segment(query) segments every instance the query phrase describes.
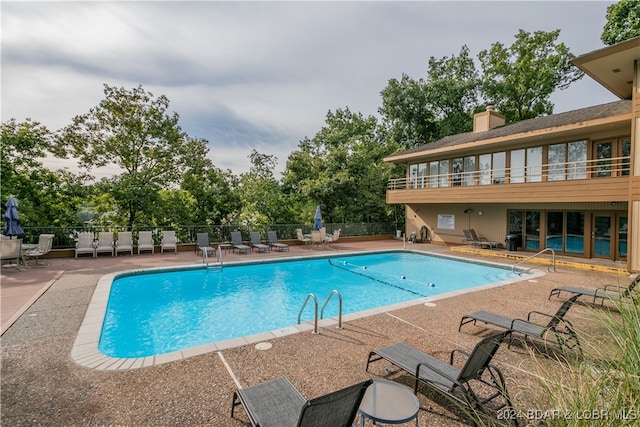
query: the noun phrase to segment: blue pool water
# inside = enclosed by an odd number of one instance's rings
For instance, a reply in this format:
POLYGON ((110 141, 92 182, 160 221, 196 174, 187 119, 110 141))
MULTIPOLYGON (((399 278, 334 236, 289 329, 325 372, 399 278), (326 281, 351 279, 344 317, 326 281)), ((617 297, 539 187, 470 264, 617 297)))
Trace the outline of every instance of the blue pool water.
MULTIPOLYGON (((506 281, 519 277, 508 269, 408 252, 389 252, 373 254, 275 262, 246 265, 227 265, 222 269, 191 269, 176 271, 125 275, 113 280, 98 350, 107 356, 130 358, 162 354, 204 344, 288 327, 296 324, 299 312, 308 294, 313 292, 317 297, 320 308, 333 289, 338 290, 343 298, 343 315, 490 283, 506 281)), ((337 316, 338 300, 334 296, 324 312, 324 318, 337 316)), ((313 306, 308 304, 300 321, 313 320, 313 306)))

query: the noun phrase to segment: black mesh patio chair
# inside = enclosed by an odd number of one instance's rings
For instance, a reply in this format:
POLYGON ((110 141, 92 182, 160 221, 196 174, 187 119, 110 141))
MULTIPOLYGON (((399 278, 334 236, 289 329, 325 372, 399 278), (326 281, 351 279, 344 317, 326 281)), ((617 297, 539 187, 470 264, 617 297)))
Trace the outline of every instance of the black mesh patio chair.
POLYGON ((208 233, 197 233, 197 237, 196 254, 201 251, 204 259, 205 255, 205 251, 207 257, 215 254, 215 249, 210 246, 209 237, 208 233))
POLYGON ((448 364, 405 343, 397 343, 390 346, 374 350, 369 353, 366 369, 368 371, 370 363, 380 360, 385 360, 414 376, 414 394, 418 391, 419 383, 424 383, 431 389, 451 399, 475 412, 479 411, 483 414, 494 413, 503 408, 512 407, 512 402, 507 392, 503 375, 497 367, 490 363, 501 343, 512 331, 504 331, 485 338, 478 342, 471 353, 460 350, 452 350, 448 364), (461 368, 454 366, 460 355, 467 359, 461 368))
MULTIPOLYGON (((576 295, 564 302, 555 314, 551 315, 537 311, 532 311, 528 313, 526 320, 518 318, 513 318, 485 311, 478 311, 474 313, 463 316, 460 322, 459 331, 463 325, 473 322, 474 326, 478 321, 524 335, 526 341, 526 337, 534 337, 547 343, 547 338, 551 333, 555 338, 557 343, 561 351, 565 348, 571 349, 577 347, 581 353, 580 343, 572 325, 565 317, 568 311, 579 295, 576 295), (534 323, 532 320, 533 315, 540 316, 551 319, 545 324, 534 323)), ((513 334, 508 341, 510 346, 513 336, 513 334)))
POLYGON ((373 380, 365 381, 311 400, 306 400, 285 376, 247 388, 237 389, 233 396, 231 414, 233 418, 235 405, 241 404, 253 426, 268 427, 351 427, 353 423, 366 390, 373 380))
POLYGON ((289 251, 289 245, 284 243, 279 242, 276 231, 267 231, 267 234, 269 245, 279 250, 280 251, 289 251))
POLYGON ((234 231, 230 233, 231 237, 232 245, 232 250, 234 253, 237 248, 240 253, 245 252, 251 252, 251 247, 244 244, 243 244, 241 232, 237 231, 234 231))
POLYGON ((580 296, 587 296, 593 298, 592 302, 595 306, 597 300, 600 299, 601 301, 600 305, 604 305, 604 300, 617 300, 630 297, 632 292, 640 282, 640 275, 637 275, 633 281, 626 287, 615 285, 608 285, 595 289, 590 289, 568 286, 563 286, 552 289, 549 295, 549 301, 553 295, 559 296, 561 292, 565 292, 580 296))
POLYGON ((255 248, 260 252, 263 252, 270 251, 270 246, 263 244, 261 241, 260 233, 258 232, 250 232, 250 241, 252 249, 255 248))

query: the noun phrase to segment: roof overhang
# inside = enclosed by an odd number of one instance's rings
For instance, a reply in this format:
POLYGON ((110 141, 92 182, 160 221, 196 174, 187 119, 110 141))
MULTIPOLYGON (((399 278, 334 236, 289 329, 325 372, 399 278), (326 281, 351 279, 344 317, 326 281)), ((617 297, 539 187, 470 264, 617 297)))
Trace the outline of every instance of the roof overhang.
POLYGON ((575 58, 571 62, 581 70, 621 99, 631 99, 633 87, 634 63, 640 59, 640 36, 635 38, 585 54, 575 58))
POLYGON ((400 164, 408 164, 412 162, 439 158, 443 156, 462 155, 467 155, 485 151, 490 148, 499 146, 506 149, 538 142, 568 140, 574 138, 586 138, 595 132, 610 132, 614 130, 629 129, 634 114, 629 113, 593 120, 540 129, 493 138, 482 139, 452 146, 446 146, 423 151, 407 153, 399 153, 388 156, 382 159, 386 162, 400 164))

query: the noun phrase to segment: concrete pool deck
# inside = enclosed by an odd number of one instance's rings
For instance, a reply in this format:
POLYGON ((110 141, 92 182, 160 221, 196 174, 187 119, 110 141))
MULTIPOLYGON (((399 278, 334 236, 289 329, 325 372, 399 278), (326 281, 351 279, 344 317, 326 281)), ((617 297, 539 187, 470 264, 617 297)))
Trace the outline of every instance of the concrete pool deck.
MULTIPOLYGON (((306 397, 311 398, 368 378, 388 378, 408 384, 408 377, 382 363, 374 364, 370 373, 364 370, 368 351, 402 340, 444 360, 454 348, 471 349, 479 339, 494 329, 471 326, 459 333, 457 329, 461 316, 477 309, 484 309, 518 317, 532 310, 554 312, 562 300, 546 300, 550 289, 560 284, 594 286, 611 283, 628 284, 628 275, 614 272, 623 264, 581 260, 558 266, 557 271, 546 273, 546 266, 536 266, 547 274, 535 279, 439 300, 429 305, 420 304, 362 318, 345 320, 343 329, 323 325, 318 335, 305 332, 268 340, 270 348, 262 351, 253 343, 232 348, 215 350, 174 362, 127 371, 97 371, 78 366, 69 356, 98 280, 104 275, 140 268, 200 263, 202 259, 191 252, 172 254, 47 260, 51 267, 19 271, 2 269, 2 425, 186 425, 247 426, 247 418, 240 408, 235 419, 229 418, 231 397, 236 387, 253 385, 285 374, 306 397)), ((523 346, 514 345, 509 350, 503 345, 495 359, 507 377, 509 390, 517 404, 531 408, 530 389, 521 385, 531 383, 539 363, 559 362, 531 357, 523 346)), ((227 261, 338 252, 402 248, 402 241, 338 242, 332 249, 312 249, 293 245, 289 253, 228 254, 227 261)), ((421 406, 419 425, 465 426, 466 420, 451 412, 450 405, 419 393, 421 406)), ((481 251, 415 244, 407 245, 408 249, 479 259, 511 265, 516 262, 504 253, 481 251)), ((592 314, 600 310, 580 303, 567 315, 579 330, 598 334, 598 325, 592 314)))

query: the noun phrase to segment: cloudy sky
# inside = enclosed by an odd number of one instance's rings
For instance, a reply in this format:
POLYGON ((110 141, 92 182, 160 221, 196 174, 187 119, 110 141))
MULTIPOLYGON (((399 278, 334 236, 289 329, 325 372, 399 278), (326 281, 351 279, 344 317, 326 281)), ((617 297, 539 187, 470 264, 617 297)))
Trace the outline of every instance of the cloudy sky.
MULTIPOLYGON (((468 46, 473 57, 496 41, 510 47, 518 30, 532 31, 561 29, 560 38, 576 56, 604 47, 600 39, 609 2, 431 1, 388 2, 290 1, 281 2, 209 1, 59 2, 1 1, 1 82, 2 122, 15 117, 19 122, 30 116, 55 131, 69 124, 74 116, 86 113, 103 98, 103 84, 131 89, 140 85, 155 95, 167 95, 171 110, 180 114, 180 125, 192 137, 208 139, 214 165, 238 174, 248 170, 251 149, 278 157, 278 171, 283 170, 288 156, 305 137, 312 137, 322 128, 327 111, 346 107, 366 115, 376 115, 381 102, 380 92, 391 78, 400 78, 404 73, 416 79, 426 76, 428 58, 457 55, 464 44, 468 46)), ((587 77, 553 96, 556 113, 616 100, 612 94, 587 77)))

